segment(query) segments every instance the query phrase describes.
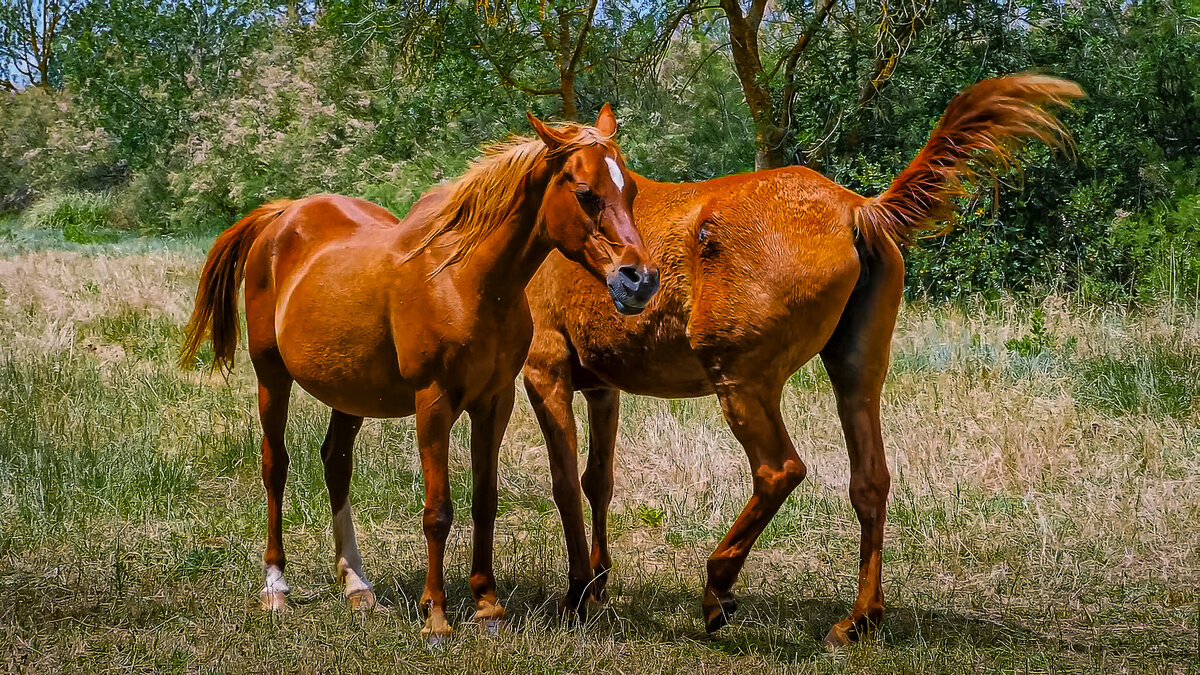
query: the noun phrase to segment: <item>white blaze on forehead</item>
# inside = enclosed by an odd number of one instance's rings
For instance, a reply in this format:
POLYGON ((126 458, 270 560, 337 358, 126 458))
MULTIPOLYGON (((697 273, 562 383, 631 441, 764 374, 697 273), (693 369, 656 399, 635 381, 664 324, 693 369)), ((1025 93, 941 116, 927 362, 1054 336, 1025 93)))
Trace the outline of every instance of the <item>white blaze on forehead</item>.
POLYGON ((611 177, 613 182, 620 192, 624 186, 624 178, 619 166, 615 160, 611 157, 604 157, 611 177))

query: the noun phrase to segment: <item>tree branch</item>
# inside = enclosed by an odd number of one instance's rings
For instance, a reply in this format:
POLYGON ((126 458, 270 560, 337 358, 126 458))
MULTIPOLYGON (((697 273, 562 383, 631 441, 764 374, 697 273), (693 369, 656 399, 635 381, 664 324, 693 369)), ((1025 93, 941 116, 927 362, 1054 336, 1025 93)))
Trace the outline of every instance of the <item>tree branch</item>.
POLYGON ((502 84, 515 87, 528 94, 536 96, 561 95, 561 89, 539 88, 528 86, 516 80, 509 69, 501 65, 499 61, 488 52, 484 41, 481 38, 476 40, 485 59, 493 68, 497 73, 500 78, 502 84))
POLYGON ((760 27, 765 10, 767 0, 752 0, 750 11, 746 14, 746 21, 750 28, 756 33, 760 27))
MULTIPOLYGON (((855 108, 862 108, 877 96, 890 80, 898 63, 921 29, 925 26, 933 5, 932 0, 914 7, 913 13, 896 27, 895 34, 894 49, 881 51, 870 76, 863 82, 855 108)), ((886 32, 886 16, 881 21, 881 29, 886 32)))
POLYGON ((592 24, 597 6, 599 0, 591 0, 588 10, 586 19, 581 29, 573 52, 569 61, 568 67, 573 71, 581 56, 585 42, 586 36, 592 24))
POLYGON ((823 25, 832 8, 838 0, 824 0, 820 7, 818 7, 806 30, 797 41, 786 55, 778 61, 765 80, 769 81, 774 78, 780 67, 786 63, 785 77, 791 77, 787 75, 793 71, 800 55, 806 50, 815 34, 823 25))

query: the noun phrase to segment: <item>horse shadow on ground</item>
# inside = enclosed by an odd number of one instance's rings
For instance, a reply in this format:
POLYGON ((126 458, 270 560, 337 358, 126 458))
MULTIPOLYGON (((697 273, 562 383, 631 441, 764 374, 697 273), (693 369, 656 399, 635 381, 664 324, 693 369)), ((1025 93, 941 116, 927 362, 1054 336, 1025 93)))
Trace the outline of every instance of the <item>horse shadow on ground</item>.
MULTIPOLYGON (((501 573, 497 579, 510 630, 521 631, 533 626, 558 626, 565 630, 590 630, 619 642, 625 640, 668 642, 690 641, 732 656, 762 655, 782 662, 802 662, 827 651, 822 639, 829 628, 849 612, 850 600, 837 598, 807 598, 765 588, 742 589, 734 594, 740 606, 728 626, 712 634, 705 633, 700 616, 700 588, 636 578, 613 585, 610 600, 602 605, 592 604, 589 618, 583 626, 564 619, 559 607, 563 590, 541 580, 501 573)), ((1005 617, 994 620, 951 611, 927 609, 903 604, 890 604, 882 628, 866 639, 882 646, 899 649, 926 649, 932 646, 969 645, 972 650, 1017 649, 1088 654, 1106 652, 1111 656, 1145 656, 1150 643, 1134 634, 1117 641, 1090 640, 1082 628, 1077 636, 1051 634, 1017 618, 1005 617)), ((419 622, 417 604, 424 586, 424 572, 415 570, 384 578, 376 588, 382 603, 419 622)), ((465 579, 447 579, 447 593, 452 624, 468 620, 473 610, 470 590, 465 579)), ((1156 635, 1153 651, 1161 657, 1188 659, 1191 646, 1156 635)))
MULTIPOLYGON (((705 633, 699 615, 700 587, 684 582, 641 577, 610 581, 611 599, 604 605, 591 604, 591 615, 584 625, 562 619, 558 580, 536 574, 502 573, 497 577, 502 601, 508 612, 507 630, 554 629, 588 631, 615 641, 691 642, 731 656, 757 655, 781 662, 806 661, 826 651, 822 643, 825 632, 850 609, 847 598, 801 597, 786 586, 743 588, 735 594, 740 607, 728 626, 713 634, 705 633)), ((866 640, 891 649, 924 649, 934 646, 969 645, 971 649, 1031 650, 1136 657, 1152 654, 1172 660, 1195 659, 1194 642, 1154 631, 1122 631, 1119 636, 1091 634, 1085 627, 1070 627, 1075 635, 1050 633, 1052 625, 1035 625, 1028 617, 991 619, 903 604, 890 604, 883 627, 866 640)), ((134 593, 123 599, 113 594, 81 594, 79 588, 52 584, 10 573, 0 578, 0 625, 35 625, 67 620, 131 629, 151 628, 180 613, 202 613, 201 607, 213 601, 205 593, 238 593, 235 587, 207 588, 198 595, 184 599, 134 593)), ((381 604, 395 620, 420 623, 418 604, 424 585, 424 569, 411 569, 378 577, 375 588, 381 604)), ((474 608, 466 578, 452 574, 447 580, 450 620, 455 626, 469 619, 474 608)), ((332 578, 329 586, 291 594, 289 604, 300 607, 342 602, 332 578)), ((257 596, 243 598, 257 613, 257 596)))

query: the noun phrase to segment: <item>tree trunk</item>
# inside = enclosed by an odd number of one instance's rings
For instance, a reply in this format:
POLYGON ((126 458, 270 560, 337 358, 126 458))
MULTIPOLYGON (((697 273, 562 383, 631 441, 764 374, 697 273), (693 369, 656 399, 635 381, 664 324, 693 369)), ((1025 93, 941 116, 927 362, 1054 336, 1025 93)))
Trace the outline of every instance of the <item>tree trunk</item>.
POLYGON ((573 68, 560 71, 561 94, 562 104, 562 115, 565 120, 576 121, 577 117, 577 112, 575 90, 575 73, 573 68))
MULTIPOLYGON (((766 129, 756 129, 756 141, 755 170, 762 170, 781 167, 788 164, 783 147, 785 130, 770 124, 766 129)), ((756 119, 756 127, 760 126, 756 119)))
POLYGON ((787 131, 781 127, 779 116, 769 90, 758 82, 763 70, 758 49, 758 30, 766 4, 766 0, 755 0, 748 14, 742 15, 739 0, 721 0, 729 27, 730 45, 736 71, 755 126, 755 170, 779 167, 786 164, 783 144, 787 131))

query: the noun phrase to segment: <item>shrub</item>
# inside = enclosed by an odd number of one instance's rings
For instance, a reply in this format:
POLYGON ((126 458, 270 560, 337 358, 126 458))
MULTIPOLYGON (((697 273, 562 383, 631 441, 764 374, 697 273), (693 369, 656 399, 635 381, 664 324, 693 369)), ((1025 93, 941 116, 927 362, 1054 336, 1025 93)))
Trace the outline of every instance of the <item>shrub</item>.
POLYGON ((115 139, 96 123, 94 111, 77 105, 70 94, 63 92, 48 92, 39 88, 32 88, 0 97, 0 212, 25 208, 40 197, 62 190, 102 191, 123 183, 127 177, 126 163, 118 158, 115 139))
POLYGON ((33 197, 33 177, 27 167, 31 155, 46 146, 49 128, 65 114, 58 104, 59 95, 49 93, 39 88, 33 88, 29 90, 0 95, 0 212, 19 210, 29 206, 33 197))

